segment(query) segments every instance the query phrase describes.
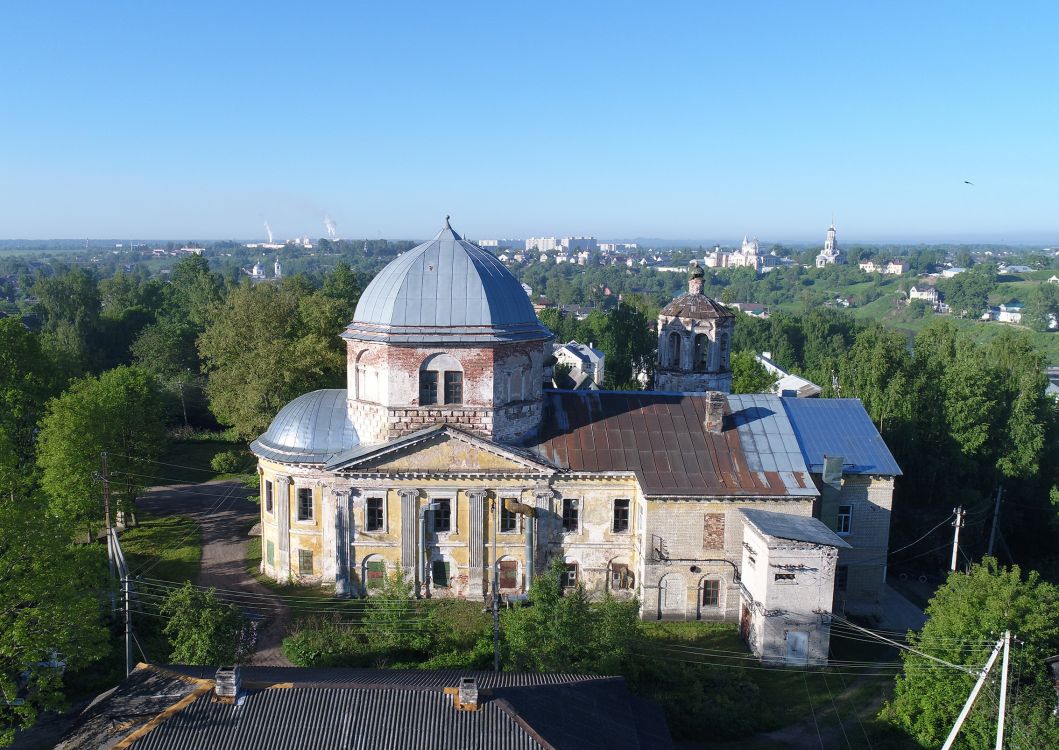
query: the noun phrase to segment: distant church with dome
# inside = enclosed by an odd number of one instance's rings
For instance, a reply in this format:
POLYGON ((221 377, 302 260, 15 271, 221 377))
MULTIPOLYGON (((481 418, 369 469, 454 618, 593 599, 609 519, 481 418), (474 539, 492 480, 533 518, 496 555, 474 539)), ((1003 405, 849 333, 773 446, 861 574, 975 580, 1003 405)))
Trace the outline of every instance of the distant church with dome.
POLYGON ((502 597, 518 600, 555 559, 563 561, 563 586, 583 585, 591 595, 636 596, 646 619, 701 619, 738 621, 750 646, 765 662, 824 663, 828 647, 828 613, 877 611, 882 596, 894 478, 901 472, 859 401, 731 394, 730 350, 736 315, 704 294, 704 269, 691 267, 688 292, 664 307, 657 320, 658 350, 655 391, 566 391, 549 388, 553 334, 539 321, 520 283, 496 257, 456 234, 447 221, 437 236, 392 260, 368 285, 343 336, 347 350, 347 388, 309 392, 282 407, 265 433, 252 443, 261 479, 262 572, 276 580, 333 586, 336 596, 365 596, 395 571, 404 571, 419 596, 486 599, 495 583, 502 597))

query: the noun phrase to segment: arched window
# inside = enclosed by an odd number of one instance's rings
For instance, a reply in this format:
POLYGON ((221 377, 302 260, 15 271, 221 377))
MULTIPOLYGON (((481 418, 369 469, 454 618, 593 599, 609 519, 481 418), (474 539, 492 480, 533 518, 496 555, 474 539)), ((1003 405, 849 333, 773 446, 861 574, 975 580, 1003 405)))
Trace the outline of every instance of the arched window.
POLYGON ((719 358, 719 369, 723 371, 730 369, 729 354, 729 349, 728 333, 720 333, 718 336, 719 358))
POLYGON ((708 358, 708 337, 704 334, 695 334, 694 343, 694 359, 693 364, 696 371, 702 372, 708 370, 707 356, 708 358))
POLYGON ((430 356, 421 364, 419 375, 419 405, 423 406, 444 404, 449 405, 463 404, 463 370, 458 360, 446 353, 439 353, 430 356))
POLYGON ((369 392, 367 373, 367 366, 366 362, 368 351, 364 350, 357 355, 354 366, 354 398, 361 400, 368 400, 369 392))
POLYGON ((681 361, 681 335, 676 332, 670 332, 668 340, 668 366, 671 368, 679 368, 681 361))

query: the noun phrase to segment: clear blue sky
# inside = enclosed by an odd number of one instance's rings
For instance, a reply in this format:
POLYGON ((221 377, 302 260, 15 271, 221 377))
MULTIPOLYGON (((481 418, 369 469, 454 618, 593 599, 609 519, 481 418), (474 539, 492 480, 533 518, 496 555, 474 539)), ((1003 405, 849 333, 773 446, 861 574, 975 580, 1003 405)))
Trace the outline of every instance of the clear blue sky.
POLYGON ((266 217, 280 237, 322 234, 325 212, 335 219, 341 236, 424 237, 433 233, 448 212, 456 229, 473 238, 568 234, 733 241, 746 233, 766 239, 821 240, 833 212, 842 239, 1039 241, 1059 245, 1059 2, 760 3, 511 3, 482 3, 6 3, 0 11, 0 237, 247 238, 262 236, 266 217))

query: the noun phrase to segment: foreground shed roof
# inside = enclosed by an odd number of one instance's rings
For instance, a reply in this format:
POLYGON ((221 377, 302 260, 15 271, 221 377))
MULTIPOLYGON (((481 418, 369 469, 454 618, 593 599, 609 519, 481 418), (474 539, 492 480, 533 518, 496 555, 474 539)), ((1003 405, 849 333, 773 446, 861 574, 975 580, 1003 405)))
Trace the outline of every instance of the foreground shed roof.
POLYGON ((93 704, 59 747, 65 749, 125 746, 139 750, 220 747, 236 750, 265 747, 320 749, 417 748, 475 748, 505 750, 579 748, 606 750, 667 750, 673 746, 659 708, 629 695, 623 678, 573 675, 414 670, 311 669, 264 667, 242 667, 243 690, 234 705, 213 699, 212 668, 194 667, 159 668, 142 665, 114 691, 93 704), (473 712, 457 711, 443 688, 457 686, 464 676, 476 677, 480 691, 480 710, 473 712))
POLYGON ((776 538, 847 549, 852 547, 818 519, 790 514, 754 509, 742 509, 741 512, 748 521, 762 533, 776 538))

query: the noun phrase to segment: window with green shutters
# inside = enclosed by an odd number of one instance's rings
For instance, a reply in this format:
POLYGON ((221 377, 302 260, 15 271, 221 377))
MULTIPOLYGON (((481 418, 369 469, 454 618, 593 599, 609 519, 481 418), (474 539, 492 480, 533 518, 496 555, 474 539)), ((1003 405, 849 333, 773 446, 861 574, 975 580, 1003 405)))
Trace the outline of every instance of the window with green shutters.
POLYGON ((313 571, 313 552, 310 550, 300 549, 298 558, 299 560, 299 575, 312 575, 313 571))
POLYGON ((267 541, 266 546, 266 561, 269 566, 274 566, 275 562, 275 552, 274 543, 271 541, 267 541))
POLYGON ((432 576, 434 587, 448 587, 449 583, 449 563, 444 561, 437 560, 432 563, 432 576))
POLYGON ((376 561, 369 561, 366 565, 366 585, 369 589, 381 587, 383 585, 385 577, 385 562, 381 560, 376 561))

